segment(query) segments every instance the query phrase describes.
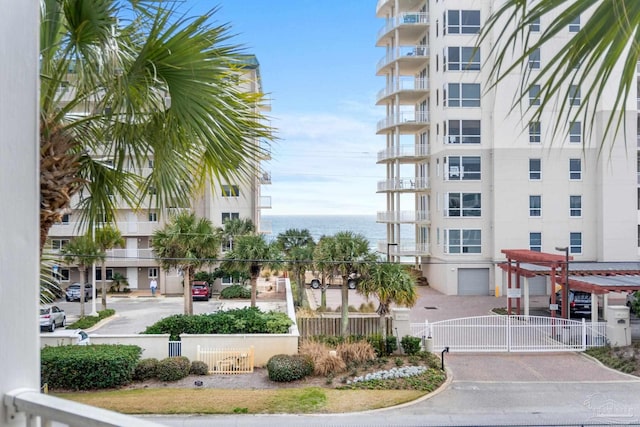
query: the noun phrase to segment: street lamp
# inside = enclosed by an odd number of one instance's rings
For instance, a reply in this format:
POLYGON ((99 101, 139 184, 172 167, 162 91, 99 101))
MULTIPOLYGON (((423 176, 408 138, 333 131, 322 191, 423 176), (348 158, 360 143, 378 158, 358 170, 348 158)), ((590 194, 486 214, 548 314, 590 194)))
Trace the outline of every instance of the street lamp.
POLYGON ((562 302, 562 312, 565 318, 570 319, 569 310, 569 246, 565 247, 555 247, 555 250, 562 252, 565 252, 564 280, 562 295, 563 293, 562 302))
POLYGON ((390 246, 398 246, 398 243, 387 243, 387 262, 390 262, 390 246))

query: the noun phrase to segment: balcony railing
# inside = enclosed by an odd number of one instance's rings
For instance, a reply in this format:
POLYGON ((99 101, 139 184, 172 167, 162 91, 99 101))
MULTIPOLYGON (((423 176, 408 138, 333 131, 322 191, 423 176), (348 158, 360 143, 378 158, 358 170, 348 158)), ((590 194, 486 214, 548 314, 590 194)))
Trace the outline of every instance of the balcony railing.
POLYGON ((396 178, 378 182, 377 187, 377 192, 392 191, 417 191, 430 189, 429 188, 428 178, 420 178, 412 177, 410 178, 396 178))
POLYGON ((272 232, 272 221, 264 220, 260 219, 259 228, 259 233, 264 234, 271 234, 272 232))
POLYGON ((422 12, 404 12, 388 20, 383 27, 379 30, 377 35, 378 39, 397 27, 404 25, 419 25, 424 26, 429 24, 429 18, 428 13, 422 12))
POLYGON ((380 120, 377 124, 377 131, 390 127, 394 126, 405 125, 425 125, 429 124, 428 112, 402 112, 398 114, 393 114, 388 116, 384 119, 380 120))
POLYGON ((377 251, 381 253, 387 253, 388 250, 390 256, 425 256, 430 254, 430 247, 429 243, 409 242, 401 242, 397 244, 389 245, 387 240, 377 241, 377 251))
POLYGON ((3 401, 7 417, 21 419, 20 414, 24 414, 22 426, 33 426, 37 425, 48 426, 53 424, 67 426, 118 427, 162 427, 163 425, 139 418, 83 404, 41 393, 35 390, 18 389, 5 394, 3 401))
POLYGON ((401 91, 428 91, 429 88, 428 83, 428 79, 424 78, 414 78, 405 76, 399 78, 393 79, 390 86, 382 89, 378 92, 377 97, 377 101, 381 100, 381 99, 401 91))
POLYGON ((115 261, 142 260, 140 261, 155 260, 152 248, 136 249, 124 249, 112 249, 106 251, 106 258, 108 262, 110 260, 115 261))
POLYGON ((387 65, 401 58, 420 58, 424 59, 428 58, 430 53, 428 45, 416 45, 414 46, 403 46, 399 47, 389 50, 385 56, 378 61, 377 66, 378 71, 387 65))
POLYGON ((377 222, 404 223, 424 223, 429 222, 430 216, 428 211, 382 211, 377 213, 377 222))
POLYGON ((260 196, 258 209, 269 209, 272 207, 272 203, 271 196, 260 196))
POLYGON ((378 161, 382 161, 390 159, 403 158, 401 157, 410 158, 419 158, 428 156, 430 152, 430 147, 428 144, 424 144, 416 145, 407 144, 405 145, 395 146, 389 147, 384 150, 380 151, 377 156, 378 161))
MULTIPOLYGON (((133 235, 140 236, 150 236, 157 230, 162 227, 162 223, 158 222, 135 222, 119 221, 114 224, 123 236, 133 235)), ((86 225, 80 226, 78 222, 70 222, 66 223, 55 223, 51 229, 50 236, 69 236, 82 235, 86 233, 86 225)))
POLYGON ((263 172, 261 176, 260 177, 260 183, 264 185, 272 184, 271 176, 271 172, 263 172))

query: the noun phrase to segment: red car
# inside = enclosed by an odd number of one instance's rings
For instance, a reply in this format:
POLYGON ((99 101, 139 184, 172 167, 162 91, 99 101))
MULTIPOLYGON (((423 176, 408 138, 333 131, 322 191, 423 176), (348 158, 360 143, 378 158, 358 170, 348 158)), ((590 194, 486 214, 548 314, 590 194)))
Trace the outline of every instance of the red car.
POLYGON ((192 298, 195 302, 195 300, 201 300, 208 301, 211 296, 211 289, 207 282, 192 282, 192 298))

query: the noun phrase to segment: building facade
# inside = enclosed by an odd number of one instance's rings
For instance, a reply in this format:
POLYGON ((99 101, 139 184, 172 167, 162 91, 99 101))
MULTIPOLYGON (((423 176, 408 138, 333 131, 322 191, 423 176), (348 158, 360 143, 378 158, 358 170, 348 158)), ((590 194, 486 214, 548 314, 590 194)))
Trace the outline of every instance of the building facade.
MULTIPOLYGON (((377 221, 386 224, 387 240, 379 243, 379 251, 389 253, 392 259, 418 265, 433 287, 446 294, 491 295, 502 280, 496 264, 505 260, 501 249, 526 249, 556 253, 556 247, 566 247, 575 261, 638 261, 638 192, 636 140, 637 133, 635 92, 627 99, 625 120, 615 137, 610 133, 604 141, 607 148, 600 153, 600 145, 614 102, 606 96, 597 104, 587 106, 595 119, 593 129, 576 120, 554 133, 557 115, 568 109, 580 109, 581 97, 589 88, 589 83, 567 87, 568 99, 559 99, 534 122, 530 106, 540 102, 540 94, 533 90, 517 104, 523 72, 535 75, 580 28, 580 21, 571 23, 556 41, 531 54, 528 61, 494 87, 489 75, 492 65, 489 53, 498 35, 490 34, 476 50, 479 32, 493 10, 503 3, 499 0, 378 0, 376 14, 385 21, 377 36, 377 45, 386 52, 375 70, 384 80, 383 89, 378 93, 377 104, 385 108, 385 117, 377 124, 377 134, 384 138, 385 149, 378 153, 378 163, 385 167, 386 179, 378 183, 377 192, 386 197, 386 210, 377 214, 377 221)), ((530 24, 529 37, 539 37, 553 17, 530 24)), ((548 294, 548 285, 543 281, 531 287, 532 294, 548 294)))

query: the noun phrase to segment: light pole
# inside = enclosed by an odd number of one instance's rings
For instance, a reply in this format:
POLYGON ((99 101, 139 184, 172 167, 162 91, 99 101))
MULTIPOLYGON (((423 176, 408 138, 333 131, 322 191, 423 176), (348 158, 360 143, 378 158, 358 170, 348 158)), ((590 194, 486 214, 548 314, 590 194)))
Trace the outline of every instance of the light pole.
POLYGON ((555 247, 555 250, 565 252, 564 280, 562 295, 562 313, 566 319, 570 319, 569 308, 569 246, 565 247, 555 247))
POLYGON ((387 262, 390 262, 390 246, 398 246, 398 243, 387 243, 387 262))

